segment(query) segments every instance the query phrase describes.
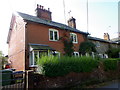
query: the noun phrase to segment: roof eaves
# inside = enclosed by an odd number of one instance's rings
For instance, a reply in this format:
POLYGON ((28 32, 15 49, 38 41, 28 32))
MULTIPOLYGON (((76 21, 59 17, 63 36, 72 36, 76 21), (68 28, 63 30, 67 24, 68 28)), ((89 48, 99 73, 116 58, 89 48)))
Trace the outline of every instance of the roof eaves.
POLYGON ((100 38, 98 38, 89 36, 88 39, 99 41, 109 43, 111 42, 100 38))
POLYGON ((58 23, 53 21, 41 19, 35 16, 30 15, 19 12, 18 13, 24 20, 29 21, 30 21, 42 24, 56 27, 62 29, 68 30, 79 33, 89 35, 89 33, 83 32, 74 28, 72 28, 64 24, 58 23))

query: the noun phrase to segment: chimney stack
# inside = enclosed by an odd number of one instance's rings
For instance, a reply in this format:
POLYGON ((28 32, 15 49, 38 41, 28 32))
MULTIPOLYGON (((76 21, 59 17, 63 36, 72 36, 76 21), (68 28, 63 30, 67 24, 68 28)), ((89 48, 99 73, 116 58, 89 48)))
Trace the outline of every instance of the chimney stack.
POLYGON ((36 11, 37 17, 41 18, 42 19, 48 20, 52 20, 50 9, 48 7, 48 10, 44 9, 44 6, 42 6, 38 4, 37 3, 37 7, 36 11))
POLYGON ((68 26, 73 27, 71 28, 76 28, 76 19, 72 17, 68 20, 68 26))
POLYGON ((110 37, 108 33, 104 33, 104 40, 110 40, 110 37))

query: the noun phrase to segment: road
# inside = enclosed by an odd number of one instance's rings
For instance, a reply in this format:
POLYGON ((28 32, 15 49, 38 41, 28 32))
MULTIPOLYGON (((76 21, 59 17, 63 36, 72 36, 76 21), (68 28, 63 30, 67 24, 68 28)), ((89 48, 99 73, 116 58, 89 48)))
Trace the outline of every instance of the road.
POLYGON ((110 82, 104 85, 99 87, 100 88, 109 89, 112 90, 110 88, 114 89, 115 90, 120 90, 120 81, 114 81, 110 82))

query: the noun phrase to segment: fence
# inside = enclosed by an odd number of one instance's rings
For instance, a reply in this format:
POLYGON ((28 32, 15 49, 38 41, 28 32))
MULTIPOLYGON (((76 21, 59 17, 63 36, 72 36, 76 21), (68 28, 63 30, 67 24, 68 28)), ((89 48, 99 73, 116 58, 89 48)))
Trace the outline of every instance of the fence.
POLYGON ((1 76, 2 78, 0 81, 1 87, 0 88, 3 89, 18 89, 23 90, 25 86, 24 82, 25 78, 25 72, 21 71, 17 71, 7 70, 1 70, 0 73, 0 75, 3 75, 1 76))

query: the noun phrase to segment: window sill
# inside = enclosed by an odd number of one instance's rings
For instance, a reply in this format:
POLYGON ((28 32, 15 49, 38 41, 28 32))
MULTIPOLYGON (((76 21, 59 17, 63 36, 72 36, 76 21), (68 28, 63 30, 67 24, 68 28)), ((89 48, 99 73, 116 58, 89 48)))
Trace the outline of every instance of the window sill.
POLYGON ((78 42, 73 42, 73 44, 78 44, 78 42))
POLYGON ((60 40, 48 40, 51 41, 53 41, 56 42, 60 40))
POLYGON ((29 66, 30 69, 36 72, 38 67, 39 66, 35 65, 33 66, 29 66))
POLYGON ((32 65, 28 67, 32 68, 37 68, 39 66, 37 65, 32 65))

